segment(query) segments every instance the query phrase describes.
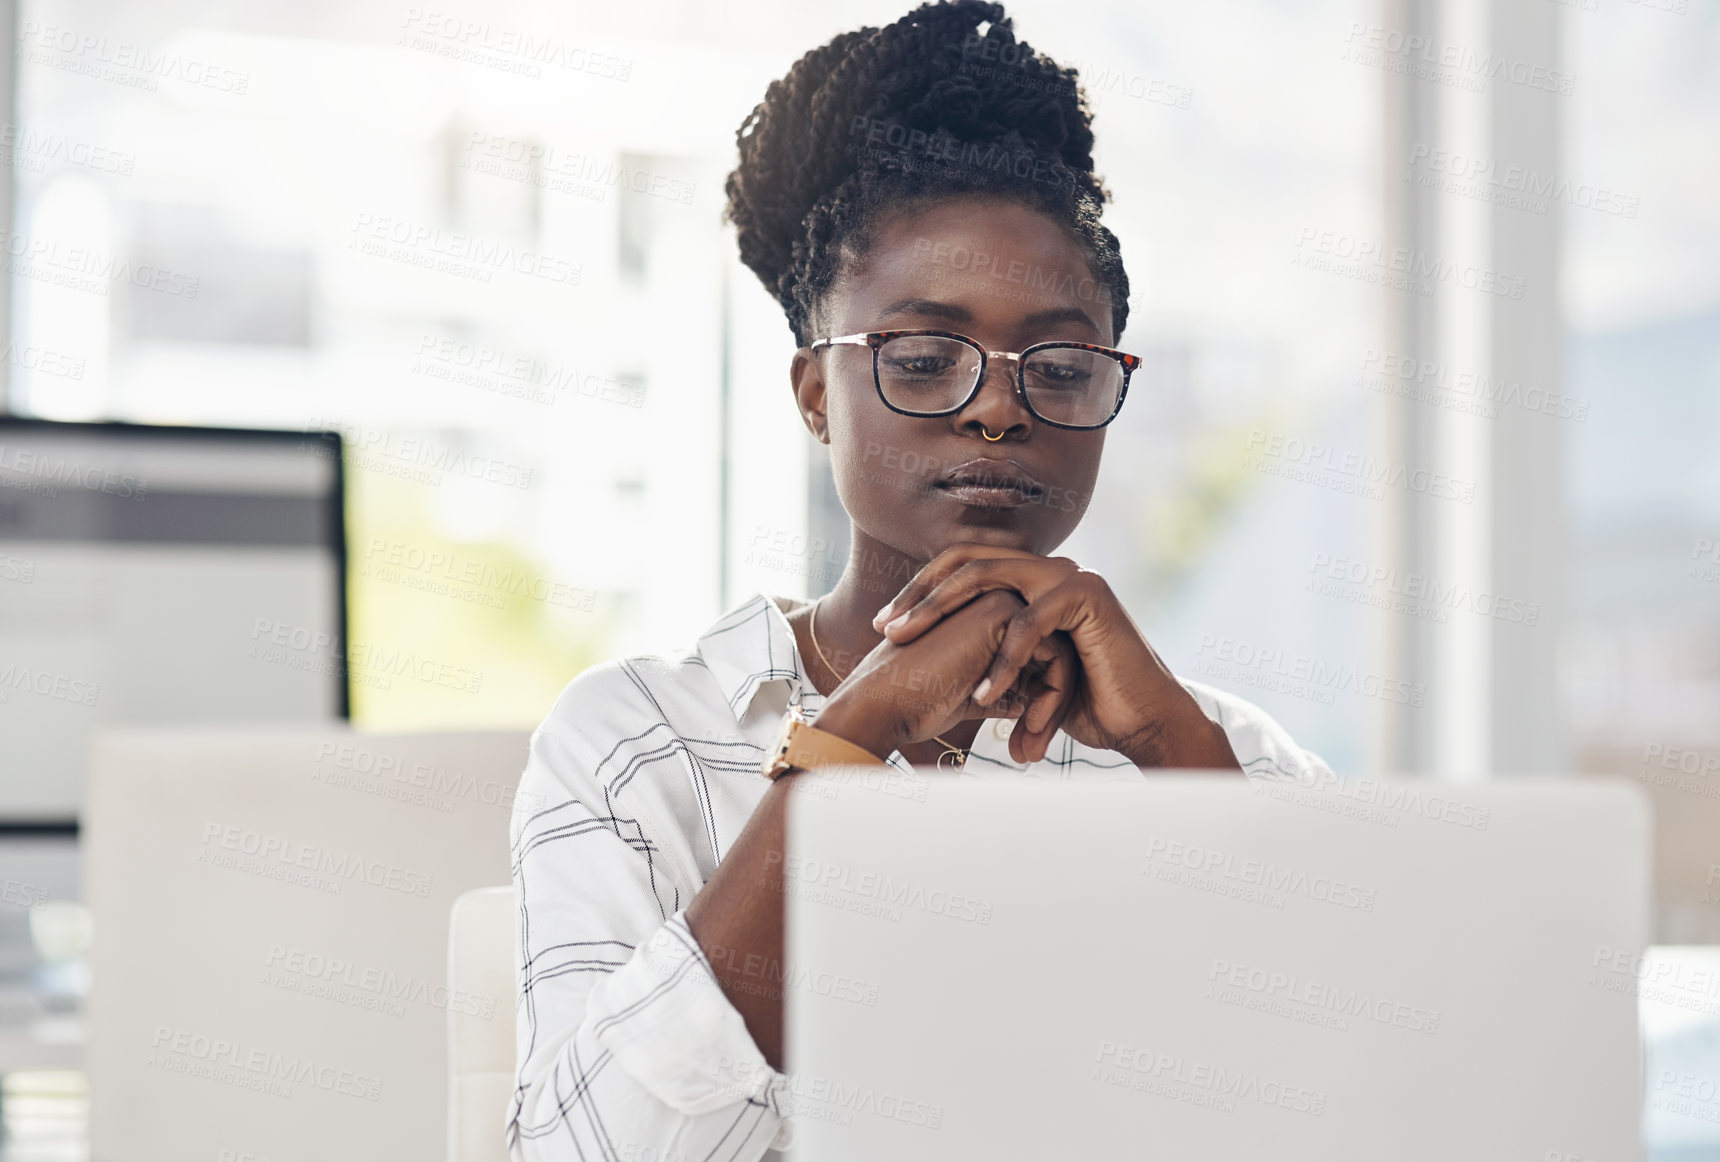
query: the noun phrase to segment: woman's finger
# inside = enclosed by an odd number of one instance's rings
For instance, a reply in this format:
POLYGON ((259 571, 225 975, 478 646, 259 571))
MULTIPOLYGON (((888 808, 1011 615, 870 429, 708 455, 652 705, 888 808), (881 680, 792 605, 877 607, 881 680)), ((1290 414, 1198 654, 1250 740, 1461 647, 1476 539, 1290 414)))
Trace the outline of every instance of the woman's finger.
POLYGON ((1025 719, 1018 719, 1009 741, 1009 749, 1012 759, 1018 763, 1023 764, 1042 761, 1046 755, 1051 741, 1072 709, 1072 699, 1063 699, 1058 703, 1051 717, 1040 730, 1029 730, 1025 724, 1025 719))
MULTIPOLYGON (((887 639, 898 645, 904 644, 933 626, 946 615, 963 606, 981 593, 994 589, 1016 589, 1006 574, 1010 571, 997 569, 995 561, 973 561, 962 565, 919 593, 911 595, 907 590, 897 601, 889 620, 873 623, 887 639)), ((1031 600, 1025 593, 1022 600, 1031 600)))
POLYGON ((895 615, 893 611, 906 609, 934 588, 941 580, 970 559, 977 546, 964 543, 952 546, 933 558, 903 587, 901 591, 881 608, 873 619, 873 628, 880 628, 895 615))
POLYGON ((1040 651, 1021 672, 1011 687, 996 695, 989 705, 979 705, 970 697, 960 713, 963 718, 977 717, 1022 719, 1032 715, 1038 716, 1031 726, 1050 716, 1072 691, 1078 666, 1072 649, 1061 649, 1055 639, 1047 639, 1040 651))
POLYGON ((897 615, 917 603, 947 577, 971 561, 986 559, 1014 559, 1045 560, 1040 555, 1017 549, 963 542, 950 547, 932 559, 874 616, 873 626, 879 630, 897 615))
POLYGON ((1053 589, 1030 603, 1011 617, 987 674, 976 686, 974 700, 983 705, 987 704, 997 691, 1009 689, 1015 682, 1023 666, 1029 661, 1044 639, 1056 630, 1066 628, 1061 624, 1066 612, 1064 606, 1072 596, 1062 589, 1053 589))
POLYGON ((1040 690, 1031 700, 1027 712, 1023 717, 1028 731, 1036 735, 1041 734, 1059 706, 1072 697, 1078 666, 1072 647, 1057 639, 1057 635, 1052 635, 1042 640, 1033 660, 1040 665, 1041 672, 1034 681, 1040 690))
POLYGON ((1029 604, 1078 569, 1074 562, 1064 558, 1046 558, 1028 555, 1019 557, 983 558, 969 561, 950 572, 929 589, 914 598, 905 593, 892 608, 897 611, 886 621, 874 622, 887 639, 899 645, 915 638, 982 593, 996 589, 1011 589, 1029 604))

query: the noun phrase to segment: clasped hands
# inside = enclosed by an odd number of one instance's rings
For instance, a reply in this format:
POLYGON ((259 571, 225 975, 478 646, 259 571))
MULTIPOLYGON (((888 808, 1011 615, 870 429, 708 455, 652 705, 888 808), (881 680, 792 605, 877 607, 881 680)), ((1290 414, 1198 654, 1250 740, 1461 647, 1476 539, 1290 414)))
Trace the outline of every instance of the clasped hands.
POLYGON ((865 688, 887 682, 895 693, 870 693, 870 703, 890 702, 896 713, 873 715, 859 742, 888 749, 929 738, 977 715, 1016 718, 1008 749, 1017 764, 1040 761, 1058 729, 1088 747, 1117 751, 1140 767, 1241 769, 1221 727, 1208 718, 1157 655, 1102 577, 1063 557, 1049 558, 1020 550, 964 543, 953 546, 930 561, 876 616, 872 625, 886 638, 846 678, 820 716, 822 723, 848 690, 857 692, 847 707, 861 705, 865 688), (903 670, 933 674, 938 680, 912 682, 921 696, 906 699, 899 694, 903 670))

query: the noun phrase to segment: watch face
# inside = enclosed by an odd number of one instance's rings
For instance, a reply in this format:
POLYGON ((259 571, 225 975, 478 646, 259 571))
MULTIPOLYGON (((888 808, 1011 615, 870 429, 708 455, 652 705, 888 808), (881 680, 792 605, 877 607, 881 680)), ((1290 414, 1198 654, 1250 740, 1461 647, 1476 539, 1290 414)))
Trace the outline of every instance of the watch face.
POLYGON ((775 742, 766 756, 763 772, 766 777, 774 780, 791 768, 785 757, 793 734, 800 724, 800 720, 791 712, 781 728, 775 742))

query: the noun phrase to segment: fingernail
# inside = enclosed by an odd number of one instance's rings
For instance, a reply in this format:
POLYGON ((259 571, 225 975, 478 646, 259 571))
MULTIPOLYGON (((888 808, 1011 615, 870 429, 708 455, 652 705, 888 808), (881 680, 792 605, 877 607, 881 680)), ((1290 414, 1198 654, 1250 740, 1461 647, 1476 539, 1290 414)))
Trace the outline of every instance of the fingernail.
POLYGON ((976 702, 984 703, 991 689, 991 682, 988 677, 980 683, 975 689, 973 697, 976 702))
POLYGON ((885 631, 897 628, 904 624, 908 620, 909 614, 903 613, 887 623, 884 627, 885 631))
POLYGON ((893 602, 882 607, 874 616, 872 620, 872 624, 875 629, 879 629, 886 615, 890 610, 893 604, 893 602))

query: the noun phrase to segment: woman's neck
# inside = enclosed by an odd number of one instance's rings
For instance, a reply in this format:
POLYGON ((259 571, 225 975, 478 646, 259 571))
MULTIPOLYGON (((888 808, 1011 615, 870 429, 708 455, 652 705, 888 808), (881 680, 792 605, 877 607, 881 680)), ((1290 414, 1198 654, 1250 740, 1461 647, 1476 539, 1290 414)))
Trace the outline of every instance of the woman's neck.
MULTIPOLYGON (((872 625, 873 616, 906 586, 925 563, 882 543, 856 528, 852 532, 849 559, 840 578, 829 594, 803 608, 804 617, 790 619, 804 643, 815 648, 802 650, 803 660, 822 652, 823 660, 814 674, 816 687, 826 694, 884 639, 872 625), (816 624, 812 616, 816 607, 816 624)), ((970 747, 984 718, 965 720, 941 736, 960 747, 970 747)), ((902 747, 902 754, 912 762, 933 763, 944 747, 934 741, 902 747)))
POLYGON ((830 592, 819 601, 816 628, 819 643, 837 672, 845 676, 858 662, 884 639, 872 626, 873 617, 912 580, 924 563, 871 537, 856 527, 852 529, 849 555, 840 578, 830 592))

